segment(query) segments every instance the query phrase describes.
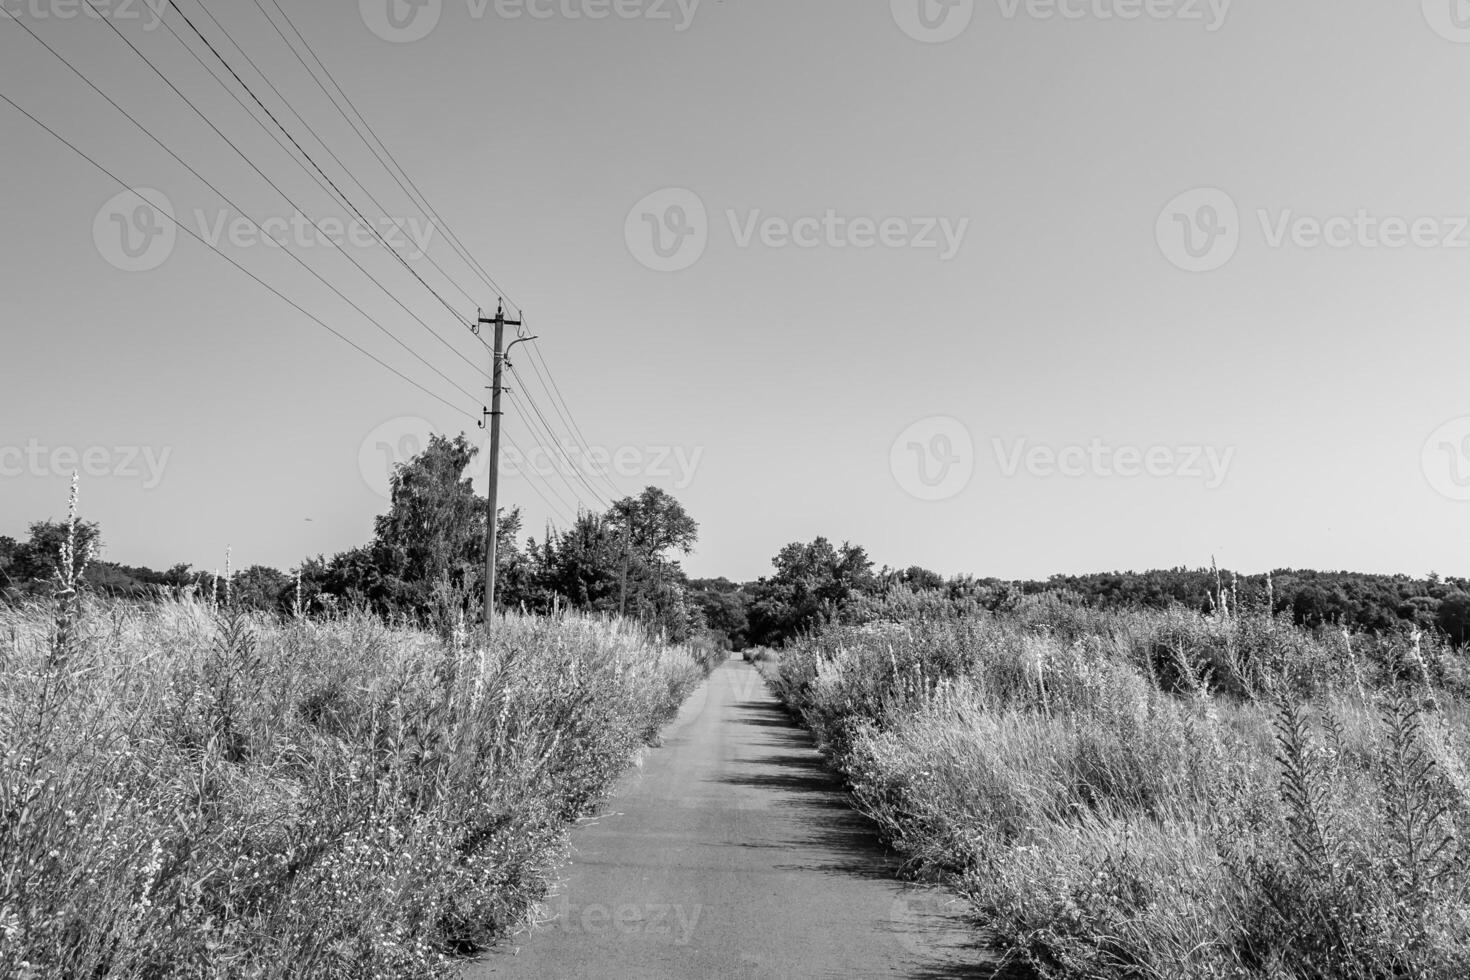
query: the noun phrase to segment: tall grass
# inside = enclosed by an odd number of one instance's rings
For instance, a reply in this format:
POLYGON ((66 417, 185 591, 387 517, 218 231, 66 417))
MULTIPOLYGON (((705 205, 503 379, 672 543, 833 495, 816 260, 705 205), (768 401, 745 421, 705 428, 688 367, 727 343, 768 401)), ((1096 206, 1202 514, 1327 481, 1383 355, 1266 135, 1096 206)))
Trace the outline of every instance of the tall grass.
POLYGON ((707 666, 687 651, 652 646, 639 632, 596 621, 510 619, 488 644, 460 633, 438 638, 353 613, 326 621, 277 621, 187 600, 141 605, 86 599, 60 589, 57 600, 0 608, 0 976, 26 978, 252 977, 401 978, 449 976, 453 954, 487 946, 526 918, 563 856, 567 825, 596 801, 703 677, 707 666))
POLYGON ((1461 842, 1470 827, 1465 660, 1427 637, 1374 638, 1302 631, 1261 613, 1213 622, 1188 613, 1103 613, 1032 601, 1012 615, 977 614, 835 628, 782 654, 775 685, 807 722, 850 781, 856 799, 919 870, 945 877, 967 897, 989 940, 1046 978, 1458 978, 1470 974, 1470 853, 1461 842))

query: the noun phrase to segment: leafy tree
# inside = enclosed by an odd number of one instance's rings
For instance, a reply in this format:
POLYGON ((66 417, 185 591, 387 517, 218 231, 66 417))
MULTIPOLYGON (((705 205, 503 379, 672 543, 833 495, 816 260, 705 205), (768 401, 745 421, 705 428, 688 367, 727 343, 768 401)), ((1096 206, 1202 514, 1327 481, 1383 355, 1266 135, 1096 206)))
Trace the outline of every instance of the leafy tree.
MULTIPOLYGON (((471 479, 465 475, 479 451, 462 434, 452 439, 434 434, 428 447, 418 456, 397 468, 391 481, 391 509, 375 521, 375 540, 366 554, 351 551, 334 560, 327 576, 338 595, 358 595, 383 611, 421 615, 430 614, 441 620, 460 610, 472 611, 483 588, 488 504, 474 493, 471 479)), ((519 560, 516 538, 520 530, 519 512, 503 513, 497 526, 497 571, 511 567, 519 560)))
POLYGON ((1458 591, 1441 601, 1436 617, 1437 624, 1451 639, 1457 645, 1462 646, 1470 641, 1470 594, 1458 591))
POLYGON ((233 602, 242 607, 265 611, 273 611, 290 605, 287 595, 295 589, 293 578, 274 568, 257 565, 235 574, 231 583, 231 594, 233 602))
POLYGON ((20 548, 20 544, 8 536, 0 536, 0 586, 10 583, 11 578, 9 571, 20 548))
POLYGON ((879 586, 864 548, 847 543, 836 549, 826 538, 820 537, 810 544, 794 543, 787 546, 772 560, 777 574, 757 582, 749 612, 751 641, 757 645, 779 645, 836 616, 843 605, 856 595, 873 592, 879 586))
MULTIPOLYGON (((6 574, 19 585, 37 585, 51 580, 56 576, 61 558, 62 548, 68 537, 69 530, 66 522, 43 521, 30 524, 28 542, 15 547, 6 574)), ((78 573, 99 552, 101 540, 99 526, 93 522, 77 522, 74 561, 78 573)))
POLYGON ((622 535, 605 516, 584 512, 579 514, 572 527, 561 533, 552 533, 535 555, 539 565, 539 573, 536 578, 542 598, 542 606, 549 605, 549 597, 559 597, 564 604, 593 611, 616 612, 619 606, 621 573, 624 552, 622 535))
POLYGON ((688 593, 691 600, 700 610, 707 629, 718 637, 723 637, 736 650, 743 649, 747 643, 749 597, 739 585, 723 578, 708 580, 698 580, 690 583, 688 593))
POLYGON ((677 500, 659 488, 649 487, 641 495, 624 499, 613 504, 608 516, 609 526, 625 539, 630 549, 650 563, 660 562, 671 551, 688 555, 697 541, 699 526, 687 513, 677 500))

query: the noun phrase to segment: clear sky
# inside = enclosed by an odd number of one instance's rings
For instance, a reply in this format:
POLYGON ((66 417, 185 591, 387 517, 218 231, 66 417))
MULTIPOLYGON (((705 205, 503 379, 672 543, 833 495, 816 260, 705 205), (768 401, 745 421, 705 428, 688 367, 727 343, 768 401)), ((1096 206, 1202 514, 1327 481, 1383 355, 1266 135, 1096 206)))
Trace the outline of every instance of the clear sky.
MULTIPOLYGON (((683 500, 704 529, 691 573, 755 578, 783 544, 820 535, 864 544, 877 562, 1008 577, 1180 564, 1470 573, 1470 333, 1470 130, 1453 105, 1470 86, 1470 9, 1445 2, 1128 0, 525 0, 366 0, 280 3, 436 209, 520 308, 588 444, 621 457, 620 490, 660 484, 683 500)), ((67 0, 0 0, 256 219, 270 218, 306 262, 443 375, 435 374, 290 260, 28 36, 0 16, 0 89, 134 186, 160 192, 179 219, 328 324, 455 406, 446 407, 358 353, 185 235, 168 248, 135 198, 1 103, 0 534, 64 511, 72 452, 84 461, 83 514, 101 522, 111 560, 155 565, 273 564, 367 541, 388 461, 429 427, 476 437, 486 352, 431 294, 380 248, 345 244, 371 277, 289 221, 294 211, 104 25, 67 0)), ((186 52, 141 0, 116 0, 112 21, 313 218, 347 215, 186 52)), ((425 223, 249 0, 204 0, 223 26, 402 228, 425 223)), ((192 0, 177 2, 373 221, 382 213, 316 144, 192 0)), ((410 262, 462 316, 496 299, 437 233, 428 251, 474 303, 424 260, 410 262)), ((504 494, 538 531, 550 513, 531 487, 597 502, 583 484, 507 473, 504 494)), ((523 355, 519 385, 562 427, 523 355)), ((508 431, 524 449, 542 442, 512 404, 508 431)))

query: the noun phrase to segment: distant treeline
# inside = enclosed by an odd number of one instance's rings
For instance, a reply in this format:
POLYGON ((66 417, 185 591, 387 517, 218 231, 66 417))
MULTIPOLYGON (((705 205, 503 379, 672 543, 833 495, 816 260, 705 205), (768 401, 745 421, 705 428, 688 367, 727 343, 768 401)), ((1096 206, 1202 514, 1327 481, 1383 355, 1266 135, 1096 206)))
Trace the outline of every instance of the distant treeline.
MULTIPOLYGON (((96 523, 78 522, 73 551, 81 579, 91 590, 121 597, 150 598, 164 590, 200 594, 254 609, 306 616, 353 607, 435 628, 476 621, 482 612, 488 508, 466 477, 477 451, 463 436, 453 439, 435 436, 424 453, 397 468, 392 480, 390 509, 375 520, 371 541, 333 556, 311 557, 289 572, 258 565, 220 575, 179 564, 164 572, 100 560, 101 530, 96 523)), ((697 606, 685 595, 687 578, 677 560, 697 542, 698 526, 677 500, 655 487, 613 503, 604 514, 582 511, 569 529, 548 531, 544 538, 521 538, 522 519, 518 510, 501 510, 497 527, 497 600, 502 609, 538 613, 572 610, 625 615, 680 643, 704 631, 697 606)), ((26 542, 0 536, 0 596, 47 594, 53 589, 69 529, 67 523, 44 521, 31 524, 26 542)))
MULTIPOLYGON (((1204 615, 1226 615, 1240 607, 1270 611, 1306 628, 1331 627, 1365 631, 1442 630, 1457 644, 1470 640, 1470 579, 1285 569, 1248 575, 1211 567, 1055 576, 1042 582, 944 576, 921 567, 875 569, 863 547, 824 539, 787 545, 773 558, 774 574, 746 584, 722 578, 690 580, 677 559, 697 542, 698 526, 673 497, 651 487, 600 514, 583 512, 569 529, 521 541, 519 512, 501 513, 498 568, 502 607, 541 613, 565 609, 627 614, 678 640, 705 633, 733 647, 780 646, 827 623, 882 618, 884 609, 951 614, 969 609, 1008 610, 1029 596, 1050 595, 1060 601, 1099 609, 1184 607, 1204 615)), ((166 590, 228 591, 233 601, 264 610, 309 614, 359 604, 385 615, 443 622, 457 616, 474 617, 483 578, 486 508, 463 477, 476 451, 466 441, 437 438, 421 456, 400 468, 394 479, 392 508, 376 520, 372 542, 334 556, 309 559, 290 572, 256 565, 231 573, 227 582, 183 564, 161 571, 92 559, 84 576, 92 589, 120 596, 147 597, 166 590)), ((50 587, 68 528, 64 523, 37 522, 25 543, 0 536, 0 594, 42 593, 50 587)), ((84 522, 77 527, 77 561, 100 546, 100 529, 84 522)))
POLYGON ((1052 576, 1046 581, 944 576, 920 567, 874 570, 863 549, 846 543, 838 548, 820 537, 810 545, 791 544, 774 559, 775 575, 741 585, 725 579, 695 580, 689 586, 709 625, 726 634, 734 646, 779 646, 825 623, 872 618, 874 604, 893 603, 899 593, 913 597, 902 609, 1012 609, 1027 596, 1049 595, 1068 603, 1102 609, 1183 607, 1207 615, 1226 615, 1238 607, 1270 611, 1306 628, 1331 627, 1380 632, 1405 629, 1442 630, 1457 644, 1470 640, 1470 579, 1282 569, 1266 574, 1241 574, 1211 567, 1052 576))

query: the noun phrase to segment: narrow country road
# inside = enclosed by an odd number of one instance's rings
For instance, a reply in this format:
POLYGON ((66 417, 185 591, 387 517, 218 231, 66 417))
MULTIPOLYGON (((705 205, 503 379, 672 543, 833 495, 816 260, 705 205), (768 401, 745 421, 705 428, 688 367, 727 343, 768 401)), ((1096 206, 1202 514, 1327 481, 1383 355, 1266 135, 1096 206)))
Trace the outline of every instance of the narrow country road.
POLYGON ((972 947, 974 935, 945 894, 903 884, 894 878, 895 861, 879 847, 872 825, 851 810, 805 732, 792 724, 751 665, 730 660, 694 695, 641 766, 624 779, 603 815, 574 832, 571 864, 549 907, 554 920, 465 969, 467 980, 510 978, 625 980, 782 980, 873 977, 936 978, 991 977, 984 953, 972 947))

